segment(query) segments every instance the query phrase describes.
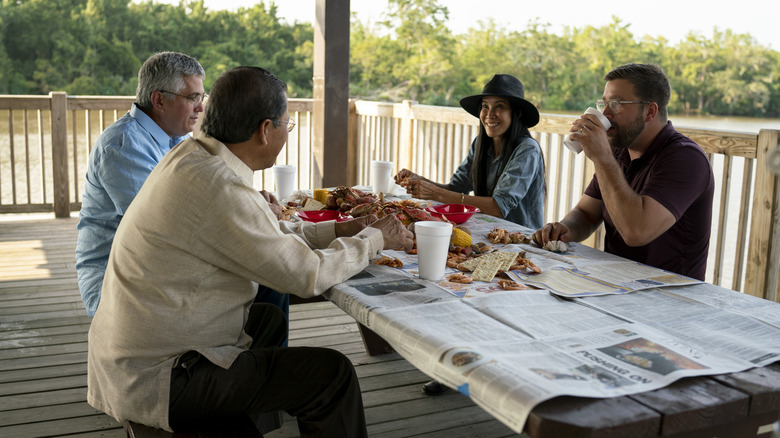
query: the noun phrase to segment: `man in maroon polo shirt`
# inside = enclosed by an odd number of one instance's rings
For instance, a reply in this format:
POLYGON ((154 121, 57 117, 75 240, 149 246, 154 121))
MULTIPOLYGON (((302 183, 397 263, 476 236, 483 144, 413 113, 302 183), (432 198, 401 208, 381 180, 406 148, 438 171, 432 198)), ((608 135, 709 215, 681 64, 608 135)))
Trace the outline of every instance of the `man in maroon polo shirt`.
POLYGON ((573 123, 571 139, 581 143, 585 154, 595 165, 595 175, 576 206, 559 222, 549 223, 534 233, 533 240, 543 246, 548 240, 582 241, 595 231, 603 220, 605 227, 605 251, 636 261, 704 281, 710 236, 714 182, 711 166, 703 150, 693 141, 676 131, 667 118, 667 107, 671 94, 669 80, 660 67, 650 64, 627 64, 616 68, 607 74, 604 94, 597 106, 611 122, 611 127, 606 131, 595 116, 586 114, 573 123))

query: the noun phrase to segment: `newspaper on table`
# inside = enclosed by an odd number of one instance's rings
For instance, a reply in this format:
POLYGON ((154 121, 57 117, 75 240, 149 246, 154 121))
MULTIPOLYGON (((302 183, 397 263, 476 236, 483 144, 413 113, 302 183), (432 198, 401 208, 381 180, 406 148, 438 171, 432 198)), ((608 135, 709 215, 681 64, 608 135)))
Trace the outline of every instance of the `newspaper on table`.
POLYGON ((696 284, 701 281, 639 263, 627 261, 590 265, 590 269, 567 266, 556 266, 540 274, 529 274, 513 271, 506 273, 514 280, 520 283, 546 289, 555 294, 566 297, 578 297, 617 294, 623 294, 639 290, 652 288, 696 284))
MULTIPOLYGON (((641 293, 577 297, 540 290, 472 292, 454 295, 445 282, 420 281, 413 273, 414 268, 395 269, 372 265, 362 274, 328 291, 329 299, 385 339, 397 351, 420 370, 464 394, 516 432, 522 431, 529 413, 540 402, 558 396, 609 397, 640 393, 665 386, 683 377, 735 372, 780 361, 780 305, 704 283, 645 289, 641 293)), ((576 244, 569 254, 550 253, 530 245, 520 245, 545 272, 565 264, 593 273, 583 279, 608 278, 612 284, 622 283, 615 271, 624 270, 623 286, 650 276, 642 267, 626 271, 626 261, 576 244)), ((484 290, 496 283, 474 283, 484 290)), ((472 235, 482 225, 491 223, 486 221, 472 228, 472 235)))
MULTIPOLYGON (((469 260, 471 271, 475 268, 480 259, 501 254, 525 252, 527 257, 542 269, 540 274, 525 271, 506 271, 506 275, 515 282, 528 288, 544 289, 563 297, 592 296, 610 294, 623 294, 650 288, 697 284, 701 281, 604 253, 580 244, 572 243, 566 253, 555 253, 530 244, 491 244, 496 252, 469 260)), ((435 283, 459 298, 470 298, 503 290, 496 280, 486 282, 478 281, 492 276, 481 277, 481 272, 477 270, 477 275, 472 277, 476 282, 469 284, 463 284, 443 279, 435 283)), ((476 215, 465 224, 475 242, 487 242, 487 234, 497 227, 511 227, 530 236, 532 231, 486 215, 476 215)), ((389 250, 382 252, 387 256, 400 259, 404 265, 400 270, 413 277, 417 277, 417 255, 397 251, 389 250)), ((461 272, 453 267, 447 267, 445 275, 461 272)))

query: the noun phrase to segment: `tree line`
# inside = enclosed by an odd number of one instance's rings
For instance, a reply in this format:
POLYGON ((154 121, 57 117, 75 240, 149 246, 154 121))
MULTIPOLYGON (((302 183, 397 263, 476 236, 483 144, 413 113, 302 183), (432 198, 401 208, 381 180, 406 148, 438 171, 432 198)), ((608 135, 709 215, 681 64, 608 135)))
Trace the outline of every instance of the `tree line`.
MULTIPOLYGON (((752 36, 714 28, 711 37, 690 33, 681 41, 673 44, 661 36, 634 36, 631 25, 614 16, 607 26, 568 27, 560 34, 551 33, 549 24, 531 20, 508 29, 490 20, 477 23, 464 34, 454 34, 447 26, 449 11, 439 0, 390 0, 383 21, 368 24, 352 16, 350 34, 350 95, 356 98, 386 101, 414 100, 424 104, 456 106, 461 97, 479 92, 494 73, 509 73, 523 80, 527 98, 544 111, 581 111, 602 95, 604 75, 615 66, 628 62, 651 62, 663 66, 673 85, 671 113, 780 117, 780 52, 760 45, 752 36)), ((309 23, 291 23, 279 15, 275 3, 259 1, 256 5, 234 11, 208 10, 201 0, 183 0, 177 5, 158 4, 150 0, 135 4, 127 0, 0 0, 0 94, 46 94, 50 91, 65 91, 73 95, 134 95, 141 63, 152 53, 166 50, 181 51, 197 58, 207 71, 206 90, 223 70, 240 65, 259 65, 273 72, 288 83, 290 98, 312 96, 313 26, 309 23)))

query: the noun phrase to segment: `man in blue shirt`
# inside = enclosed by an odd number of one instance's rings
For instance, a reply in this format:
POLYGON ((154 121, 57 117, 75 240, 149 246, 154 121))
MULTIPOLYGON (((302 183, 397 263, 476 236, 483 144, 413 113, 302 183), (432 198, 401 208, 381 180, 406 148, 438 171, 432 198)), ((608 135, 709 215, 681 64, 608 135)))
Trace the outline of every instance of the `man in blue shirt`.
POLYGON ((114 235, 122 217, 152 170, 169 150, 192 132, 200 114, 204 109, 203 99, 205 94, 203 83, 206 73, 197 60, 184 54, 175 52, 162 52, 153 55, 144 62, 138 74, 136 100, 130 111, 106 129, 98 138, 90 155, 80 215, 76 253, 76 265, 79 287, 88 316, 93 316, 98 306, 104 276, 114 235))

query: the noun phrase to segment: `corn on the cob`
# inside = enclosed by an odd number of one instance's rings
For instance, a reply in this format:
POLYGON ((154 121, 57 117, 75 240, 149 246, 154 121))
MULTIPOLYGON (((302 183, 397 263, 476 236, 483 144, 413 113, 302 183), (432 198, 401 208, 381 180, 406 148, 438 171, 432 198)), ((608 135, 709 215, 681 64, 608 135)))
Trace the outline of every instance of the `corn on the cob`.
POLYGON ((318 188, 313 190, 313 198, 319 202, 323 204, 326 204, 327 197, 329 192, 327 189, 322 188, 318 188))
POLYGON ((459 228, 453 227, 451 238, 451 243, 456 246, 461 247, 469 247, 472 243, 472 238, 470 234, 463 230, 459 228))

